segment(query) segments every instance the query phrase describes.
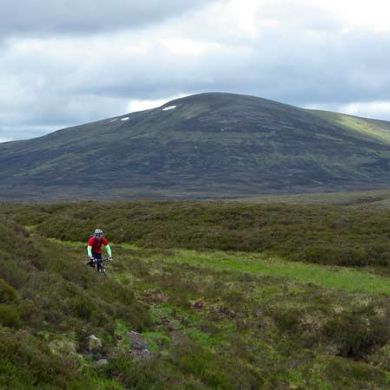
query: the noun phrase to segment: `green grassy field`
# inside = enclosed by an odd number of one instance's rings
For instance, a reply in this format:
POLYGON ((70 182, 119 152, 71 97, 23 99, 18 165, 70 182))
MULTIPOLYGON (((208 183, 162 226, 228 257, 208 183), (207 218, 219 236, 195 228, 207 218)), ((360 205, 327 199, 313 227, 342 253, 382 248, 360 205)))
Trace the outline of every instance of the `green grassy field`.
POLYGON ((217 389, 390 389, 390 279, 385 261, 375 261, 375 256, 365 265, 348 262, 342 266, 324 256, 317 261, 299 258, 296 230, 302 228, 306 239, 318 238, 325 248, 338 249, 336 242, 369 248, 376 242, 384 242, 389 232, 385 212, 372 209, 331 206, 253 205, 222 203, 147 203, 124 204, 69 204, 45 206, 2 205, 0 256, 0 387, 15 389, 217 389), (90 225, 96 224, 99 218, 112 235, 114 262, 107 265, 107 278, 85 266, 85 243, 90 225), (247 244, 242 248, 242 240, 254 233, 259 241, 259 227, 275 233, 267 237, 274 246, 264 251, 247 244), (147 344, 149 354, 142 358, 136 354, 129 338, 129 331, 138 331, 147 344), (90 350, 88 340, 93 334, 103 343, 97 350, 90 350), (291 251, 289 255, 274 249, 282 244, 291 251), (307 236, 315 222, 317 229, 314 235, 307 236), (227 239, 234 247, 224 248, 227 239), (106 364, 98 364, 100 359, 106 359, 106 364), (305 220, 309 226, 303 230, 305 220))
POLYGON ((174 255, 166 258, 165 261, 181 264, 185 263, 197 267, 203 267, 214 270, 235 272, 275 277, 303 283, 311 283, 326 288, 331 288, 354 292, 390 295, 390 287, 389 278, 371 275, 366 272, 344 267, 331 267, 286 261, 280 258, 248 253, 234 254, 230 252, 201 252, 185 250, 176 250, 174 255))

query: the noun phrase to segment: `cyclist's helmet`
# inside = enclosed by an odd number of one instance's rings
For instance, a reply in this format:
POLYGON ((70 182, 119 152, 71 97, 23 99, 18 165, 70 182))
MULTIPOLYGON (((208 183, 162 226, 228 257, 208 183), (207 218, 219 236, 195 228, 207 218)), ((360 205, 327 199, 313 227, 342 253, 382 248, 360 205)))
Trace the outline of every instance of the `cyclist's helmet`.
POLYGON ((95 229, 94 234, 95 237, 99 238, 103 237, 103 231, 100 229, 95 229))

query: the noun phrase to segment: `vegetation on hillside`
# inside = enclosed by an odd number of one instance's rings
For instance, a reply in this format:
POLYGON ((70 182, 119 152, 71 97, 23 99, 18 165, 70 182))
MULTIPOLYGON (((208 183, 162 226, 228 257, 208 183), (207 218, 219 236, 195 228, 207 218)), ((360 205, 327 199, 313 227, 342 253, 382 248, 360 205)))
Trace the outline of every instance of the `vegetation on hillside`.
POLYGON ((2 205, 0 227, 0 387, 14 389, 195 389, 382 389, 390 387, 390 298, 388 264, 384 261, 388 228, 386 212, 330 206, 254 205, 230 203, 141 202, 105 204, 92 203, 45 205, 2 205), (113 240, 114 262, 109 264, 107 279, 85 265, 85 239, 95 226, 102 226, 113 240), (315 259, 305 259, 318 264, 299 262, 304 242, 323 243, 326 252, 333 248, 334 254, 348 247, 364 248, 368 254, 365 263, 337 261, 321 250, 315 259), (134 349, 130 331, 139 332, 147 352, 134 349), (382 258, 370 251, 384 244, 382 258), (96 337, 101 345, 91 347, 91 336, 96 337), (349 266, 360 265, 354 269, 333 266, 344 263, 349 266), (365 264, 382 276, 367 273, 365 264))
POLYGON ((255 97, 222 93, 207 93, 187 97, 167 104, 176 108, 165 112, 163 107, 130 114, 61 130, 40 138, 0 144, 0 200, 56 200, 93 199, 97 200, 134 199, 183 199, 232 198, 270 194, 303 193, 382 188, 390 185, 389 165, 390 161, 390 123, 308 110, 255 97))
POLYGON ((97 226, 102 227, 108 234, 111 240, 118 243, 129 242, 145 248, 184 248, 201 250, 210 249, 239 251, 266 252, 279 255, 295 261, 303 261, 331 265, 370 267, 380 271, 387 272, 390 261, 390 212, 379 208, 354 208, 338 206, 312 205, 255 204, 222 202, 163 202, 99 203, 88 202, 75 204, 37 205, 4 205, 0 207, 2 212, 11 216, 24 225, 30 226, 44 236, 71 241, 85 241, 91 231, 97 226))
POLYGON ((94 388, 97 380, 94 374, 89 379, 89 362, 92 358, 88 349, 88 337, 94 335, 104 340, 106 348, 114 348, 115 344, 114 333, 117 320, 126 323, 129 329, 143 330, 150 320, 145 306, 136 301, 133 291, 127 286, 110 279, 101 279, 98 274, 87 271, 84 258, 76 258, 56 245, 38 236, 31 236, 23 227, 8 223, 0 223, 1 244, 0 242, 0 386, 6 389, 53 388, 94 388))

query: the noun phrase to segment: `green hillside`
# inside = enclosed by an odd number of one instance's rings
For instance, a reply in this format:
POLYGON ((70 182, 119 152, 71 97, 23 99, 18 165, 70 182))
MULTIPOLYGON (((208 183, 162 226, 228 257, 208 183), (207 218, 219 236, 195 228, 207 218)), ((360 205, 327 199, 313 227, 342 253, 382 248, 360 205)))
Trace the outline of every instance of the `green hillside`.
POLYGON ((1 205, 0 280, 0 388, 11 389, 234 389, 382 389, 390 387, 390 282, 387 257, 380 255, 379 242, 387 252, 386 238, 390 230, 387 210, 334 206, 260 205, 244 203, 139 202, 135 203, 93 203, 46 205, 1 205), (107 265, 107 278, 85 266, 85 241, 91 229, 98 224, 105 228, 113 244, 114 262, 107 265), (327 255, 331 247, 335 256, 354 245, 370 254, 367 263, 353 262, 354 253, 348 252, 341 267, 327 255), (306 239, 321 243, 323 250, 310 259, 302 258, 300 246, 306 239), (308 229, 304 229, 303 220, 309 221, 308 229))
POLYGON ((66 129, 36 139, 0 144, 0 197, 4 200, 24 199, 35 200, 151 198, 224 198, 254 196, 261 194, 279 194, 386 188, 390 183, 390 126, 388 122, 370 120, 338 114, 307 110, 255 97, 221 93, 210 93, 191 96, 168 103, 162 107, 66 129))
POLYGON ((390 263, 390 212, 380 207, 366 207, 365 201, 358 207, 354 202, 350 205, 339 206, 320 204, 257 204, 246 202, 192 202, 186 201, 164 202, 142 201, 109 203, 87 202, 74 204, 34 205, 19 205, 5 204, 0 206, 0 212, 44 236, 64 241, 81 241, 98 225, 107 230, 116 243, 133 243, 140 247, 149 248, 181 248, 199 250, 228 250, 246 252, 266 252, 272 255, 282 256, 294 261, 304 261, 330 265, 338 265, 354 267, 372 267, 379 272, 386 272, 390 263))

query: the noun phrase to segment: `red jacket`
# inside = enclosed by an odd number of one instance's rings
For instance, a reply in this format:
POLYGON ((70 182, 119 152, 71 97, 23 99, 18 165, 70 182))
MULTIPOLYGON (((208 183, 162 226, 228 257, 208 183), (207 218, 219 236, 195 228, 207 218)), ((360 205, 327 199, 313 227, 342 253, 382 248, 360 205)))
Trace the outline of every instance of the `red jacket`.
POLYGON ((105 246, 108 245, 108 241, 104 236, 100 239, 95 237, 96 236, 91 236, 88 240, 88 241, 87 245, 92 247, 92 252, 95 253, 99 254, 102 252, 101 248, 103 244, 105 246))

